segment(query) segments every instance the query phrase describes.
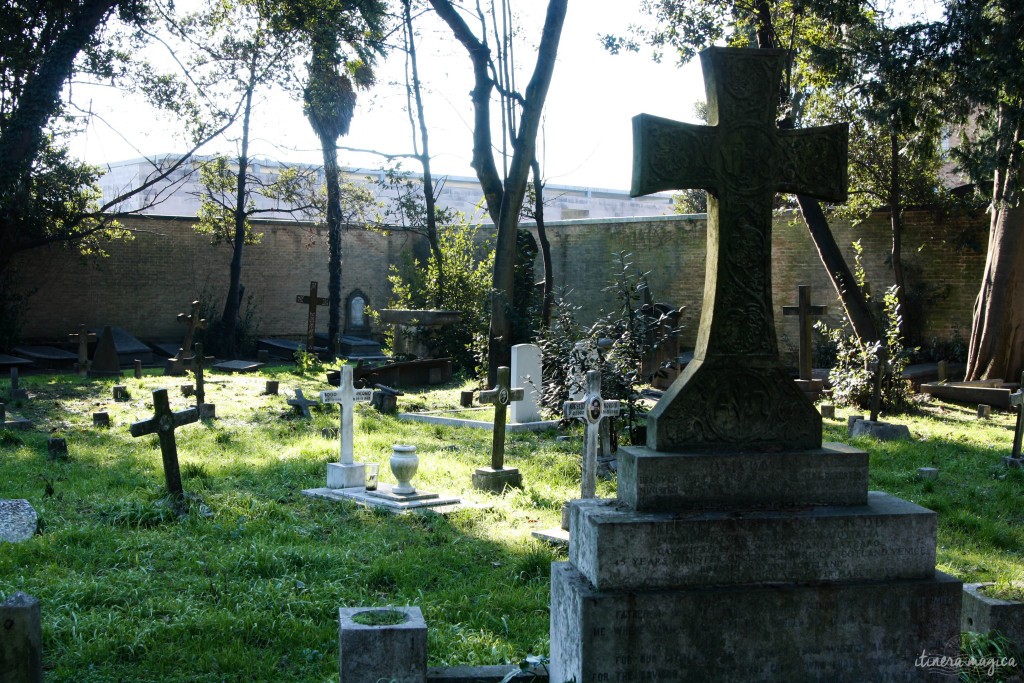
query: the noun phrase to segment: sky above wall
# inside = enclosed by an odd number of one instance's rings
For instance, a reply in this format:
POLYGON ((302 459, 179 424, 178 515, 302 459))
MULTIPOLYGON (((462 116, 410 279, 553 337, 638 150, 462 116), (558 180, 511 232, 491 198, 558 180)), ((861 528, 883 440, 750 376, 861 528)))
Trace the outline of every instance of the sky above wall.
MULTIPOLYGON (((645 48, 640 54, 609 55, 597 37, 607 33, 623 35, 628 25, 642 20, 639 0, 570 1, 545 114, 539 150, 544 178, 552 184, 629 189, 632 163, 631 117, 642 112, 695 123, 694 104, 704 99, 703 81, 696 61, 679 68, 670 57, 658 65, 645 48)), ((474 176, 470 163, 472 142, 471 67, 465 52, 443 26, 425 27, 419 43, 421 75, 425 82, 426 111, 435 173, 474 176)), ((184 151, 186 142, 175 133, 176 125, 138 101, 110 88, 76 86, 75 99, 102 116, 73 140, 72 151, 89 162, 101 165, 131 158, 184 151)), ((395 154, 413 151, 402 81, 403 59, 395 53, 378 70, 378 86, 361 95, 349 135, 338 142, 343 146, 395 154)), ((280 92, 264 94, 254 115, 252 154, 286 162, 322 163, 319 144, 302 113, 301 103, 280 92)), ((546 4, 540 0, 515 3, 522 13, 524 46, 517 53, 522 89, 532 68, 546 4)), ((379 156, 342 150, 339 161, 346 166, 377 168, 384 162, 379 156)), ((210 143, 201 153, 237 153, 237 135, 210 143)), ((903 4, 928 10, 929 0, 909 0, 903 4)), ((406 161, 407 169, 420 170, 406 161)))

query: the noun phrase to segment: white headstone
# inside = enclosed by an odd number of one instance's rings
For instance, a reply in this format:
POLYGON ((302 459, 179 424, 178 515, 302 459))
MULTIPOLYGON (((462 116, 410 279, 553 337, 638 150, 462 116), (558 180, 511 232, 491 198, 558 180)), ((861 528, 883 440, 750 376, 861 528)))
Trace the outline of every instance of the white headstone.
POLYGON ((353 382, 353 371, 351 366, 346 365, 341 368, 339 389, 320 392, 320 402, 340 404, 339 463, 329 463, 327 488, 350 488, 365 485, 365 464, 353 462, 353 412, 355 402, 369 402, 372 397, 372 389, 355 389, 353 382))
POLYGON ((36 533, 38 522, 37 514, 29 502, 23 499, 11 500, 0 500, 0 541, 16 543, 28 540, 36 533))
POLYGON ((524 399, 513 403, 509 406, 510 414, 510 422, 516 424, 540 421, 539 402, 543 388, 542 379, 542 356, 540 348, 534 344, 520 344, 512 346, 511 353, 511 385, 524 388, 524 399))

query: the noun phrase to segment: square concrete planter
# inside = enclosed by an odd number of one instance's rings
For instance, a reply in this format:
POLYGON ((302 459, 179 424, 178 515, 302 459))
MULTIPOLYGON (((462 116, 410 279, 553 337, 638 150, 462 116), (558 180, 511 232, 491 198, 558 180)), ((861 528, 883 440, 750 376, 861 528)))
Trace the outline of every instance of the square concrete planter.
POLYGON ((419 607, 369 607, 339 608, 339 661, 340 683, 377 683, 382 680, 392 683, 425 683, 427 670, 427 633, 425 621, 419 607))
POLYGON ((961 631, 983 632, 998 631, 1019 647, 1024 647, 1024 602, 1010 601, 987 596, 984 588, 994 585, 990 583, 963 584, 961 631))

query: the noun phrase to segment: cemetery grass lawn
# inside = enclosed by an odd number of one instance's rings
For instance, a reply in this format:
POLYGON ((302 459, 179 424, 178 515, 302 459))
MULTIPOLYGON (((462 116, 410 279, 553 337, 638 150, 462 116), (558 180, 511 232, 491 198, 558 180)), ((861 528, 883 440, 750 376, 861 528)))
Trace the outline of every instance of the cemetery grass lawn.
MULTIPOLYGON (((8 405, 10 411, 34 420, 32 431, 0 432, 0 498, 27 498, 37 510, 44 530, 27 543, 0 545, 0 601, 19 590, 40 598, 43 608, 46 681, 337 681, 337 608, 360 606, 418 605, 428 621, 430 665, 516 663, 528 654, 548 654, 549 567, 566 554, 532 539, 530 531, 559 526, 562 502, 579 492, 578 440, 559 444, 552 433, 507 435, 506 462, 521 469, 527 489, 499 497, 471 490, 472 470, 490 464, 490 432, 398 421, 363 404, 356 409, 354 446, 357 459, 381 463, 381 481, 394 482, 387 463, 393 443, 416 444, 422 462, 414 482, 420 489, 458 494, 478 507, 443 516, 432 513, 398 516, 304 496, 300 490, 325 486, 327 462, 338 460, 338 442, 322 438, 320 428, 338 426, 338 409, 314 409, 312 422, 293 414, 285 401, 297 386, 310 398, 328 387, 319 374, 300 378, 283 368, 256 375, 207 374, 206 400, 216 405, 218 419, 176 429, 183 484, 191 502, 189 515, 179 519, 165 506, 163 472, 157 436, 130 437, 129 423, 152 417, 152 389, 167 387, 173 411, 190 406, 178 388, 193 378, 168 378, 149 370, 143 379, 122 378, 132 397, 127 403, 110 400, 114 380, 83 380, 71 375, 22 377, 34 399, 8 405), (47 436, 66 436, 71 457, 64 462, 47 459, 47 436), (108 410, 112 428, 93 428, 92 412, 108 410), (267 378, 280 380, 280 396, 261 395, 267 378)), ((408 392, 402 400, 432 408, 457 407, 460 385, 443 392, 408 392)), ((600 494, 614 496, 614 487, 605 481, 600 494)))
MULTIPOLYGON (((396 516, 302 496, 301 489, 324 486, 327 462, 337 458, 337 442, 320 437, 322 427, 338 427, 338 410, 315 410, 312 422, 292 414, 284 399, 297 386, 310 398, 326 387, 320 374, 298 377, 282 366, 256 375, 208 375, 207 396, 219 419, 177 429, 179 457, 191 512, 179 519, 163 504, 163 470, 156 436, 130 438, 128 424, 152 417, 152 389, 167 387, 174 411, 189 406, 177 387, 192 378, 166 378, 151 370, 142 380, 124 377, 132 399, 118 404, 109 399, 114 382, 42 375, 22 377, 34 400, 9 404, 9 411, 34 420, 31 432, 0 432, 0 498, 27 498, 40 514, 43 532, 26 543, 0 546, 0 601, 19 589, 40 598, 43 610, 46 681, 337 681, 337 607, 418 605, 428 621, 430 665, 515 663, 529 653, 548 655, 549 565, 566 555, 532 540, 530 531, 558 526, 562 501, 578 495, 580 439, 558 444, 551 434, 508 434, 506 460, 522 471, 526 489, 498 497, 471 490, 471 471, 489 463, 490 432, 398 421, 363 406, 356 408, 355 457, 381 463, 382 481, 393 481, 386 464, 392 443, 416 444, 422 461, 415 483, 422 489, 455 493, 479 506, 444 517, 434 514, 396 516), (59 462, 47 459, 46 437, 66 436, 71 458, 59 462), (92 428, 91 413, 108 410, 113 427, 92 428), (280 396, 261 394, 267 378, 281 381, 280 396)), ((939 511, 938 568, 966 581, 1022 578, 1024 470, 1005 471, 1000 460, 1011 448, 1013 416, 999 412, 991 420, 977 421, 974 410, 934 401, 912 415, 887 418, 909 424, 915 441, 887 443, 845 438, 845 414, 825 424, 825 440, 853 443, 871 452, 871 486, 939 511), (918 481, 915 470, 925 465, 940 468, 938 480, 918 481)), ((433 410, 457 407, 460 385, 441 391, 407 392, 399 406, 433 410)), ((614 497, 614 482, 601 481, 598 496, 614 497)))

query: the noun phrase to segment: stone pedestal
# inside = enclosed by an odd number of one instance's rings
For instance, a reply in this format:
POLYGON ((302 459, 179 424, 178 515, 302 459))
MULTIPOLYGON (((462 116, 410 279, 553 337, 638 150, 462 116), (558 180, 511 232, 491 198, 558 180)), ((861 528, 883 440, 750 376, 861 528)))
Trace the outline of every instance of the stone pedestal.
POLYGON ((357 608, 339 608, 339 663, 340 683, 377 683, 382 680, 394 683, 425 683, 427 674, 427 627, 419 607, 357 608), (387 619, 394 614, 399 619, 387 619))
POLYGON ((39 600, 22 592, 16 592, 0 604, 0 680, 4 683, 42 683, 42 643, 41 612, 39 600))
POLYGON ((365 464, 357 462, 352 464, 334 463, 328 463, 327 468, 327 488, 332 489, 341 489, 357 487, 361 487, 365 488, 365 464))
POLYGON ((936 681, 935 674, 919 664, 921 655, 956 655, 959 645, 961 583, 935 570, 936 514, 887 494, 867 491, 868 453, 842 444, 824 444, 822 448, 759 453, 669 453, 634 447, 620 447, 618 500, 575 500, 570 505, 570 562, 555 563, 552 570, 551 681, 835 681, 936 681))
POLYGON ((522 488, 522 476, 517 468, 508 468, 496 469, 488 467, 476 469, 472 476, 472 484, 475 489, 497 493, 501 493, 507 488, 522 488))

